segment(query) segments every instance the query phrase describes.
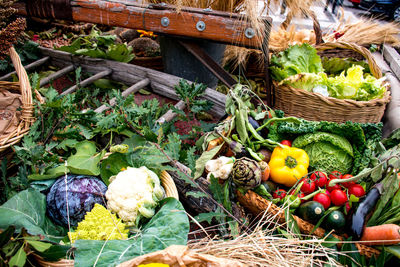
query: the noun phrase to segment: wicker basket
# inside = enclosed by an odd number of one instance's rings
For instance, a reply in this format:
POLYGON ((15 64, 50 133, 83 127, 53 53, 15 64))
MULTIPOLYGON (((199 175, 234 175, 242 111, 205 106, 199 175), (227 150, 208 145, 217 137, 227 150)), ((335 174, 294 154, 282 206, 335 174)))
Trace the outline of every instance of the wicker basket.
MULTIPOLYGON (((238 191, 237 195, 240 203, 243 206, 254 215, 257 216, 266 212, 277 216, 279 223, 286 223, 285 216, 283 210, 271 202, 263 198, 257 194, 251 191, 249 191, 244 195, 238 191)), ((326 232, 323 228, 319 227, 313 233, 312 230, 314 229, 314 225, 303 220, 297 216, 293 215, 293 217, 299 227, 300 231, 304 234, 309 235, 311 234, 319 238, 324 238, 326 232)), ((359 251, 361 255, 364 255, 370 258, 374 256, 380 255, 380 251, 376 249, 362 244, 363 243, 356 242, 355 244, 359 251)), ((336 238, 343 241, 343 237, 335 234, 331 234, 336 238)), ((338 243, 338 246, 341 246, 341 243, 338 243)))
MULTIPOLYGON (((172 197, 179 200, 179 197, 178 192, 173 179, 166 171, 163 171, 160 176, 161 185, 162 185, 165 191, 167 197, 172 197)), ((62 259, 58 261, 54 262, 50 262, 45 260, 40 256, 34 253, 33 252, 33 256, 39 265, 39 266, 50 267, 73 267, 74 265, 74 260, 68 259, 62 259)))
MULTIPOLYGON (((19 142, 24 135, 28 133, 31 126, 35 120, 34 116, 34 109, 32 97, 32 93, 30 84, 28 76, 15 49, 12 46, 9 51, 10 51, 10 56, 19 79, 19 82, 14 82, 0 81, 0 90, 7 90, 20 91, 22 100, 22 110, 19 124, 16 130, 5 137, 0 136, 0 152, 2 152, 13 145, 19 142)), ((43 103, 44 101, 43 99, 37 91, 35 91, 37 99, 43 103)))
MULTIPOLYGON (((274 108, 283 110, 287 116, 295 116, 314 121, 331 121, 341 123, 349 121, 364 123, 376 123, 381 121, 386 107, 390 100, 390 93, 387 86, 387 91, 382 99, 376 99, 368 101, 360 101, 339 99, 331 97, 326 97, 320 94, 298 89, 285 85, 279 85, 274 81, 273 86, 274 108)), ((317 45, 316 48, 319 53, 334 49, 349 50, 356 52, 364 57, 368 62, 372 75, 377 78, 381 78, 382 74, 380 70, 368 49, 352 44, 341 42, 336 42, 332 43, 325 43, 317 45)))

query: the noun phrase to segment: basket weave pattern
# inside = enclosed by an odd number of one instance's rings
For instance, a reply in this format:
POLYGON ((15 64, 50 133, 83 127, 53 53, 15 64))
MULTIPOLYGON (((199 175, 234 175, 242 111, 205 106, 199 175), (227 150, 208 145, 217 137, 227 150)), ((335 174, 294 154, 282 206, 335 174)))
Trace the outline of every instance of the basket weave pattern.
MULTIPOLYGON (((175 198, 179 200, 179 197, 178 192, 173 179, 166 171, 163 171, 160 176, 160 181, 165 191, 166 197, 171 197, 175 198)), ((40 266, 49 267, 73 267, 74 265, 74 260, 68 259, 62 259, 58 261, 54 262, 49 262, 45 260, 40 256, 34 253, 33 254, 33 255, 35 259, 40 266)))
MULTIPOLYGON (((254 192, 250 191, 244 195, 238 191, 237 195, 240 203, 242 205, 253 214, 257 216, 266 212, 276 216, 278 222, 283 224, 286 223, 285 216, 283 210, 271 202, 263 198, 254 192)), ((323 228, 319 227, 313 232, 311 231, 314 229, 314 225, 303 220, 295 215, 293 217, 299 227, 300 231, 304 234, 309 235, 311 234, 319 238, 324 238, 326 233, 323 228)), ((364 245, 360 243, 355 243, 361 255, 364 255, 368 257, 371 257, 375 255, 379 255, 379 250, 364 245)), ((342 237, 335 234, 331 235, 340 240, 344 240, 342 237)))
MULTIPOLYGON (((34 123, 35 119, 33 115, 34 111, 31 88, 28 76, 15 49, 12 46, 9 51, 10 52, 10 56, 19 79, 19 82, 12 82, 0 81, 0 89, 20 91, 22 100, 22 103, 20 121, 18 127, 11 133, 5 137, 0 137, 0 152, 4 151, 11 146, 19 142, 23 136, 29 132, 30 126, 34 123)), ((44 102, 39 93, 36 91, 36 95, 39 101, 44 102)))
MULTIPOLYGON (((375 99, 368 101, 359 101, 344 99, 339 99, 331 97, 326 97, 320 94, 306 91, 307 90, 296 89, 290 86, 284 85, 279 85, 274 81, 273 86, 274 94, 275 108, 283 110, 287 116, 294 116, 303 118, 308 120, 319 121, 331 121, 339 123, 350 121, 364 123, 368 122, 375 123, 379 122, 383 116, 386 105, 390 100, 390 93, 388 89, 382 99, 375 99)), ((373 57, 369 50, 354 44, 350 44, 342 42, 337 42, 333 43, 326 43, 316 46, 317 51, 324 54, 324 51, 335 49, 345 49, 354 51, 363 56, 368 62, 372 75, 376 78, 381 78, 382 74, 373 57)))

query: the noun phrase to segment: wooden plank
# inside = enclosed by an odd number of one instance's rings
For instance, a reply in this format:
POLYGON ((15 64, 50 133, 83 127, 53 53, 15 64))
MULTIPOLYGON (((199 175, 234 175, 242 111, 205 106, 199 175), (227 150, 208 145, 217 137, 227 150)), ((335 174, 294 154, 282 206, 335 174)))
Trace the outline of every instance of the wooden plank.
MULTIPOLYGON (((84 87, 96 81, 97 80, 107 76, 110 74, 111 74, 112 70, 108 69, 110 70, 105 70, 90 77, 86 79, 79 84, 79 87, 84 87)), ((74 85, 65 91, 60 94, 61 95, 65 95, 74 92, 78 87, 78 85, 74 85)))
POLYGON ((74 70, 74 66, 72 65, 68 65, 60 70, 40 80, 40 87, 41 87, 49 83, 53 80, 61 77, 70 72, 74 70))
MULTIPOLYGON (((24 67, 26 71, 33 69, 42 65, 47 62, 50 58, 49 56, 46 56, 25 66, 24 67)), ((16 74, 16 71, 13 71, 1 77, 0 76, 0 80, 6 81, 12 77, 12 75, 16 74)))
MULTIPOLYGON (((251 28, 251 24, 244 19, 238 19, 237 15, 232 16, 228 13, 221 17, 220 12, 205 12, 201 9, 197 12, 185 9, 178 13, 173 9, 157 9, 152 6, 141 6, 132 4, 127 1, 117 0, 111 1, 93 0, 89 1, 85 0, 76 0, 69 3, 72 9, 72 20, 85 22, 145 30, 163 34, 186 37, 210 40, 227 44, 233 44, 253 48, 261 48, 263 41, 263 37, 255 31, 254 37, 249 38, 245 36, 246 29, 251 28), (205 26, 204 30, 199 30, 195 27, 199 21, 205 22, 205 26), (161 19, 168 19, 168 25, 164 26, 161 23, 161 19)), ((18 14, 27 15, 26 7, 24 3, 20 3, 14 6, 18 9, 18 14)), ((46 12, 36 12, 50 18, 56 15, 47 9, 46 12)), ((271 25, 272 19, 266 18, 270 23, 267 25, 271 25)), ((50 7, 56 5, 56 3, 49 3, 50 7)), ((270 26, 266 29, 269 33, 270 26)))
MULTIPOLYGON (((178 115, 172 110, 168 110, 167 113, 166 113, 162 116, 156 121, 157 123, 162 124, 166 122, 168 122, 175 118, 178 115)), ((184 103, 181 99, 177 104, 174 105, 175 108, 179 110, 183 110, 186 106, 185 101, 184 103)))
POLYGON ((385 59, 388 63, 393 72, 399 80, 400 78, 400 56, 394 48, 388 45, 384 45, 383 50, 383 55, 385 59))
MULTIPOLYGON (((146 86, 150 83, 150 79, 146 78, 135 84, 130 87, 122 92, 122 96, 125 97, 129 95, 130 94, 135 93, 146 86)), ((100 113, 108 109, 116 104, 116 99, 114 96, 109 102, 109 106, 103 105, 96 109, 95 111, 96 113, 100 113)))

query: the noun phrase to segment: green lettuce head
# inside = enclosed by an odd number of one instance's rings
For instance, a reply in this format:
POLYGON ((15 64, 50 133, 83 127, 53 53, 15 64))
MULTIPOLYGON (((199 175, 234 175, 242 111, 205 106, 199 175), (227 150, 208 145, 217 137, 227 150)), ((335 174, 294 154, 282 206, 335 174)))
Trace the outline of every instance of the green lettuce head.
POLYGON ((327 172, 338 171, 342 173, 350 173, 351 169, 352 169, 354 156, 352 146, 347 139, 341 136, 334 134, 323 132, 316 132, 303 135, 296 138, 293 142, 293 146, 299 148, 304 149, 308 154, 310 161, 310 168, 327 172))

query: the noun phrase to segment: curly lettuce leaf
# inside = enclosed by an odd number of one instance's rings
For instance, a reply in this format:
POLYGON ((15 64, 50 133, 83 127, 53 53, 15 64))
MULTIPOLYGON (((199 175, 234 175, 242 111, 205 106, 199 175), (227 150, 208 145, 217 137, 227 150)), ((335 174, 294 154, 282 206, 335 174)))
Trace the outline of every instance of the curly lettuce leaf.
POLYGON ((280 81, 290 76, 302 73, 318 73, 323 71, 321 60, 315 48, 308 44, 304 43, 305 44, 291 46, 287 49, 277 55, 273 55, 271 59, 271 66, 270 68, 273 79, 280 81))
POLYGON ((282 84, 291 86, 292 87, 298 89, 300 89, 312 92, 314 87, 319 84, 320 84, 322 80, 322 76, 312 73, 301 73, 288 77, 279 83, 279 85, 283 85, 282 84))

